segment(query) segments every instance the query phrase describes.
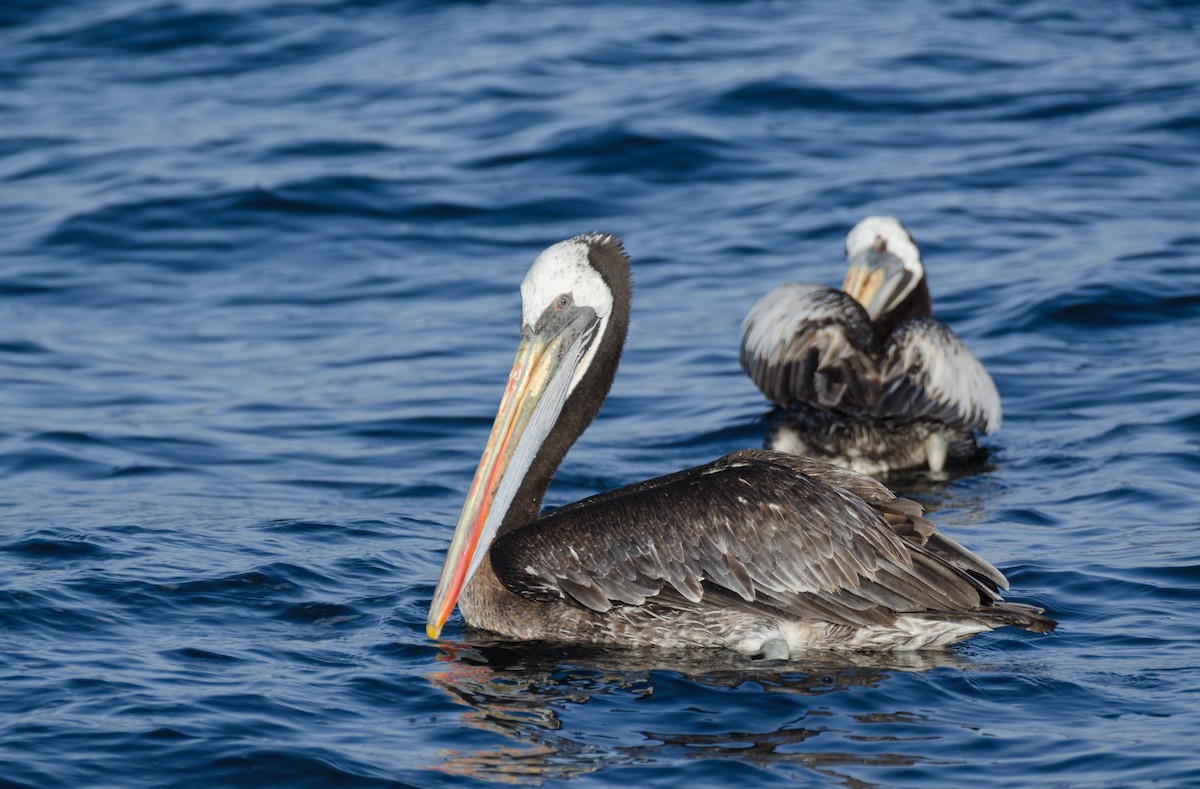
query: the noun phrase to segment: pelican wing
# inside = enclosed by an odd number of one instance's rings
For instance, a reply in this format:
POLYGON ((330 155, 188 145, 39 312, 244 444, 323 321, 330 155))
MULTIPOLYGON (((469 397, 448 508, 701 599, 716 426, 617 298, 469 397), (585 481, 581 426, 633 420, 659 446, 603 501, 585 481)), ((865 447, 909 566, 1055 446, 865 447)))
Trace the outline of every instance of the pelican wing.
POLYGON ((849 295, 827 287, 800 283, 787 283, 772 290, 753 306, 742 324, 741 366, 768 399, 777 404, 813 403, 849 414, 864 414, 876 396, 875 363, 868 354, 872 337, 872 326, 865 310, 849 295))
POLYGON ((639 606, 651 603, 673 606, 732 605, 773 610, 785 616, 857 625, 889 622, 897 612, 963 611, 991 605, 1004 578, 994 567, 934 531, 914 502, 897 498, 878 482, 850 471, 792 455, 751 450, 734 453, 705 466, 592 497, 552 512, 535 523, 497 538, 490 553, 493 569, 508 589, 529 599, 566 602, 602 613, 620 605, 639 606))
POLYGON ((1000 427, 1002 416, 1000 398, 992 378, 959 338, 944 324, 932 317, 904 321, 891 333, 880 361, 881 392, 875 407, 875 416, 928 418, 968 431, 978 429, 990 434, 1000 427))

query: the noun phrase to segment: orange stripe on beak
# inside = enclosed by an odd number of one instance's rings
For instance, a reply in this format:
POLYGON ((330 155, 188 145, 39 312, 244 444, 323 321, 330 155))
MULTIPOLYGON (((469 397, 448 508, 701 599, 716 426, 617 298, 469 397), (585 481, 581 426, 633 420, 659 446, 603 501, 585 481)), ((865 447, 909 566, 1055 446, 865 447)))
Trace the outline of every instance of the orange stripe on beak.
MULTIPOLYGON (((487 550, 504 513, 492 514, 496 491, 503 480, 532 413, 554 374, 557 342, 533 337, 523 339, 518 349, 494 423, 457 524, 434 595, 427 620, 427 634, 432 640, 437 638, 477 565, 476 553, 487 550)), ((526 470, 514 468, 514 473, 526 470)))

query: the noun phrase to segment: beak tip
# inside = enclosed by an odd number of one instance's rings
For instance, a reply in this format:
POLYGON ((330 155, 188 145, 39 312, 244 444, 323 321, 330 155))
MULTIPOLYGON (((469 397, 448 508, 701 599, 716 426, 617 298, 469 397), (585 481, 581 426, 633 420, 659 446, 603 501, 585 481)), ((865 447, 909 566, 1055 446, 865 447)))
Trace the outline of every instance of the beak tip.
POLYGON ((438 640, 442 628, 442 624, 430 621, 432 622, 427 623, 426 631, 427 637, 431 640, 438 640))

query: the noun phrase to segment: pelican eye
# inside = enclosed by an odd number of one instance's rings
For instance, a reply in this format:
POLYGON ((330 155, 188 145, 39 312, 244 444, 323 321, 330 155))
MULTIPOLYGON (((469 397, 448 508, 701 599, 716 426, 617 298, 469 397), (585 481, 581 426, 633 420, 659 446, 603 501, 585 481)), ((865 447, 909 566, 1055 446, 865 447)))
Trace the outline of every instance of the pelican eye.
POLYGON ((887 240, 881 237, 876 237, 874 245, 874 251, 877 253, 882 253, 887 251, 887 240))
POLYGON ((557 297, 554 304, 554 309, 557 311, 562 311, 567 309, 572 306, 573 299, 570 293, 564 293, 557 297))

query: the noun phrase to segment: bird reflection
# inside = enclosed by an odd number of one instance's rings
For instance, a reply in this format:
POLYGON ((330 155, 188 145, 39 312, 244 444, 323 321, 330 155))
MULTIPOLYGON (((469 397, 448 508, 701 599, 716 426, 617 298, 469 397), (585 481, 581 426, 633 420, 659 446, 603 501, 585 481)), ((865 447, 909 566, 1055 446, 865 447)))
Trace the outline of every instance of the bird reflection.
MULTIPOLYGON (((805 661, 765 661, 712 651, 619 650, 523 644, 518 648, 495 642, 478 641, 466 644, 440 646, 444 652, 428 679, 467 709, 462 718, 467 725, 502 736, 512 744, 490 749, 444 753, 440 771, 496 782, 529 784, 593 773, 608 767, 689 758, 735 759, 764 768, 812 770, 854 786, 871 786, 838 771, 841 766, 908 766, 925 760, 918 755, 881 751, 868 754, 846 750, 819 750, 809 741, 821 734, 830 737, 831 717, 816 703, 798 703, 797 717, 777 731, 634 731, 579 732, 578 725, 564 727, 561 715, 570 715, 572 707, 604 699, 619 707, 624 699, 652 696, 665 683, 678 694, 680 682, 730 690, 748 685, 765 692, 813 698, 855 687, 874 687, 898 672, 917 672, 936 667, 959 666, 963 660, 952 652, 824 655, 805 661)), ((913 714, 901 712, 874 712, 854 717, 861 722, 914 721, 913 714)), ((864 737, 839 738, 843 744, 864 737)))

